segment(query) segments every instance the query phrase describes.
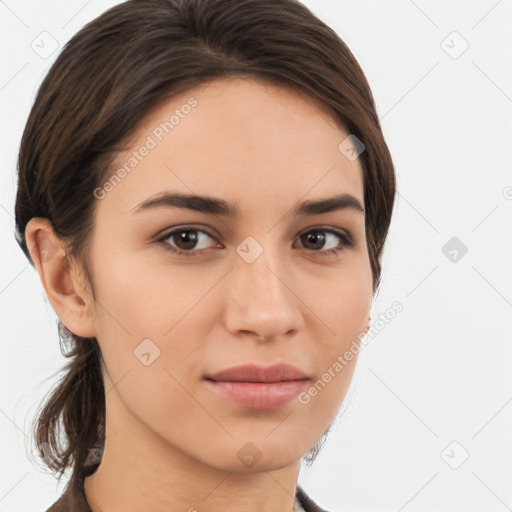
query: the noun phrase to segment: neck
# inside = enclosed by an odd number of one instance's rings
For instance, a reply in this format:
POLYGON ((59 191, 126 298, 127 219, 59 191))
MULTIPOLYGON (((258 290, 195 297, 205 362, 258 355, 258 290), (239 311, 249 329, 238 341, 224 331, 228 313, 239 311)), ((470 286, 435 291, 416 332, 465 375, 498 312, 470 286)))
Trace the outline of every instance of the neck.
POLYGON ((105 447, 102 460, 96 471, 84 480, 85 494, 92 512, 110 512, 116 510, 127 512, 145 510, 160 512, 171 510, 221 512, 293 512, 297 481, 300 468, 300 460, 284 467, 257 472, 243 472, 233 470, 221 461, 216 465, 208 464, 172 445, 135 418, 128 412, 115 393, 110 393, 107 409, 105 447), (114 413, 109 418, 109 410, 114 413))

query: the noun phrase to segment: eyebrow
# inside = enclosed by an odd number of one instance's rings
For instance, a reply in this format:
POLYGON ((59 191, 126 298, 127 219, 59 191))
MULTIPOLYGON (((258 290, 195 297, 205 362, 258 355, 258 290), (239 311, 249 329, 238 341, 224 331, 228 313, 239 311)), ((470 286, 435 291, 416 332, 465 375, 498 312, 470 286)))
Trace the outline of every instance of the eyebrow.
MULTIPOLYGON (((150 198, 137 205, 133 210, 137 213, 160 207, 177 207, 209 214, 219 215, 227 217, 236 217, 240 214, 238 208, 234 205, 215 197, 166 192, 150 198)), ((364 214, 364 209, 360 201, 355 196, 345 193, 328 198, 315 200, 310 200, 304 201, 295 206, 291 211, 292 215, 303 216, 328 213, 339 210, 351 210, 364 214)))

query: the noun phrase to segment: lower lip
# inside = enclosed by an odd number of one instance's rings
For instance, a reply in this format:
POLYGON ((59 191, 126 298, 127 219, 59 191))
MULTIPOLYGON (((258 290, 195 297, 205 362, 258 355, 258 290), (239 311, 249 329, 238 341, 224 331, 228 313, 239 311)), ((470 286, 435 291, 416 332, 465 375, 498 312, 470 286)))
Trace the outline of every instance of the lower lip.
POLYGON ((308 380, 303 380, 285 381, 269 383, 241 382, 228 381, 218 381, 206 380, 208 386, 222 396, 234 401, 242 406, 255 409, 276 409, 286 404, 298 395, 305 386, 308 380))

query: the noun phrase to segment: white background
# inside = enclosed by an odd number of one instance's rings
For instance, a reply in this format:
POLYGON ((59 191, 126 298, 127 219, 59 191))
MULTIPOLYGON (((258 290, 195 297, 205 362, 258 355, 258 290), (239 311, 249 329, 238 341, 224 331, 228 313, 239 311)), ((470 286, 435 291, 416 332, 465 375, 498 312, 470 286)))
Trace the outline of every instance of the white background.
MULTIPOLYGON (((512 154, 512 0, 452 1, 309 0, 303 2, 340 35, 358 59, 372 87, 385 135, 396 166, 398 185, 397 203, 384 259, 382 284, 372 312, 374 320, 397 299, 405 307, 363 350, 344 411, 312 469, 303 468, 298 481, 318 504, 331 511, 512 511, 512 321, 512 154), (454 263, 441 250, 453 236, 466 245, 468 252, 454 263), (463 464, 458 467, 466 451, 469 456, 463 464), (469 47, 459 56, 466 40, 469 47)), ((64 485, 31 463, 26 454, 30 449, 29 429, 36 407, 51 387, 65 361, 59 352, 56 317, 46 298, 38 276, 15 243, 13 210, 16 187, 16 159, 22 131, 40 82, 59 51, 44 60, 32 50, 31 43, 45 30, 62 46, 85 24, 118 1, 0 1, 0 46, 2 53, 0 84, 2 170, 0 196, 1 244, 0 300, 2 320, 0 422, 2 457, 0 488, 0 512, 43 511, 58 498, 64 485)))

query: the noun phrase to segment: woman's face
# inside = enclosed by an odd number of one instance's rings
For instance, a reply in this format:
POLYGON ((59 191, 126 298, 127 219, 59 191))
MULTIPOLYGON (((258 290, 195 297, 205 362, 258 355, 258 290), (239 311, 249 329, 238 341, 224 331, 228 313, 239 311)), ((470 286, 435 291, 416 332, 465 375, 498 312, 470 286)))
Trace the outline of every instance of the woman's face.
POLYGON ((364 207, 362 169, 359 159, 350 159, 338 148, 348 135, 321 106, 295 92, 242 79, 220 79, 176 97, 152 111, 138 130, 129 150, 118 156, 111 181, 96 193, 95 229, 89 259, 96 299, 90 325, 100 345, 106 365, 107 423, 158 440, 159 447, 174 449, 204 464, 236 472, 260 471, 280 468, 297 461, 314 445, 334 417, 348 388, 357 358, 353 343, 367 326, 372 294, 372 278, 365 235, 364 213, 347 201, 307 210, 306 205, 349 194, 364 207), (309 380, 277 384, 214 384, 206 377, 238 365, 254 364, 265 368, 282 362, 302 370, 309 380), (181 200, 164 198, 166 194, 208 198, 181 200), (352 352, 351 361, 343 355, 352 352))

